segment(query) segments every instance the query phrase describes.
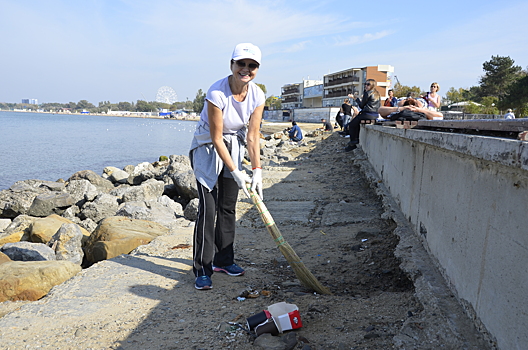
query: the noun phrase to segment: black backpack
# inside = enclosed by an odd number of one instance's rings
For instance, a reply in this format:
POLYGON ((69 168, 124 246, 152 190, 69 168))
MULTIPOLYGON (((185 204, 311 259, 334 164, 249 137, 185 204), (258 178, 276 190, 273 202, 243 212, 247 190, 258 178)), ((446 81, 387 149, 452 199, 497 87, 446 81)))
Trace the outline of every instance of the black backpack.
POLYGON ((417 121, 427 119, 424 113, 418 112, 414 112, 407 109, 406 109, 397 113, 391 114, 390 119, 392 121, 417 121))

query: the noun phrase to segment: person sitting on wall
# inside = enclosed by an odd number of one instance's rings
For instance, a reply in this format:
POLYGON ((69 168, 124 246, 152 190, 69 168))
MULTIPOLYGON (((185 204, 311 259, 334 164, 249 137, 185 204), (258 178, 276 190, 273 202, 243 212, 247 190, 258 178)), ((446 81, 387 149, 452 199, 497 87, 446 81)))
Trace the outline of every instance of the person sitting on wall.
POLYGON ((381 102, 380 95, 376 88, 377 84, 374 79, 366 79, 363 97, 359 106, 361 108, 361 112, 349 123, 348 129, 348 133, 350 140, 345 149, 346 153, 356 148, 359 143, 360 124, 362 120, 375 120, 379 117, 378 110, 380 108, 381 102))
POLYGON ((507 113, 504 116, 505 119, 515 119, 515 116, 512 109, 507 109, 507 113))
POLYGON ((290 128, 288 132, 290 140, 290 141, 294 142, 298 142, 302 140, 303 138, 302 132, 300 128, 295 121, 292 121, 292 125, 291 130, 290 128))
POLYGON ((382 106, 378 109, 378 113, 385 119, 392 119, 391 117, 397 114, 402 111, 406 110, 410 110, 412 112, 422 113, 426 119, 430 120, 437 119, 443 119, 442 113, 435 111, 422 107, 420 102, 413 98, 407 98, 402 106, 388 107, 390 106, 382 106))
POLYGON ((333 131, 333 127, 331 123, 327 120, 323 118, 321 121, 323 124, 322 130, 325 131, 333 131))
POLYGON ((398 100, 394 95, 393 89, 389 89, 391 90, 388 90, 388 95, 389 97, 385 100, 384 105, 384 106, 393 107, 397 106, 398 102, 398 100))

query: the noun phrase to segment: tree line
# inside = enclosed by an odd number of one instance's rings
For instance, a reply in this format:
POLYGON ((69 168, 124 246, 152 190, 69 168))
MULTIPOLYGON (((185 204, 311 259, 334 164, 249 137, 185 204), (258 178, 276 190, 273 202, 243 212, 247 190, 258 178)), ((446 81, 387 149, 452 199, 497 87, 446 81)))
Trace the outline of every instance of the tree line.
MULTIPOLYGON (((25 103, 4 103, 0 102, 0 109, 16 109, 37 110, 37 109, 54 112, 62 112, 67 110, 79 113, 83 111, 87 111, 93 113, 105 113, 108 111, 151 112, 156 112, 162 110, 168 110, 172 111, 181 110, 192 112, 200 113, 203 108, 206 94, 200 89, 199 89, 194 100, 190 101, 175 102, 171 104, 154 101, 137 100, 136 102, 124 102, 112 103, 109 101, 100 101, 97 106, 86 100, 81 100, 77 102, 59 103, 43 103, 37 106, 25 103)), ((266 106, 271 106, 276 108, 280 108, 280 98, 273 96, 266 99, 266 106)), ((264 84, 257 84, 263 91, 266 95, 267 90, 264 84)))

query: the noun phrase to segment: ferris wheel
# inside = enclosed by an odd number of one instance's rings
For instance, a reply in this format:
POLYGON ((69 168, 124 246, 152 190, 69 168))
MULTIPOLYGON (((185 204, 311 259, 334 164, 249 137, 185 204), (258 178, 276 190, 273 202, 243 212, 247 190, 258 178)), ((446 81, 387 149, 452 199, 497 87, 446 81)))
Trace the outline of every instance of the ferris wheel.
POLYGON ((163 86, 158 89, 156 97, 156 101, 162 103, 172 104, 177 101, 177 95, 176 93, 171 87, 167 86, 163 86))

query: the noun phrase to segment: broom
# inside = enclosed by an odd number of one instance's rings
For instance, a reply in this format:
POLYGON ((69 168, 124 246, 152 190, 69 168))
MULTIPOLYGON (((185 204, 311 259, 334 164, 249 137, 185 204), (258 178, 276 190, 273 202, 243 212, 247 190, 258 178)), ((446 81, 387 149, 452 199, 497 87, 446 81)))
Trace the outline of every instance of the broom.
POLYGON ((321 294, 331 294, 330 290, 322 285, 308 269, 300 259, 291 246, 285 240, 273 219, 270 213, 260 197, 257 193, 251 190, 250 186, 248 186, 248 190, 254 205, 255 205, 268 231, 274 240, 280 251, 293 269, 297 277, 305 287, 309 288, 321 294))

